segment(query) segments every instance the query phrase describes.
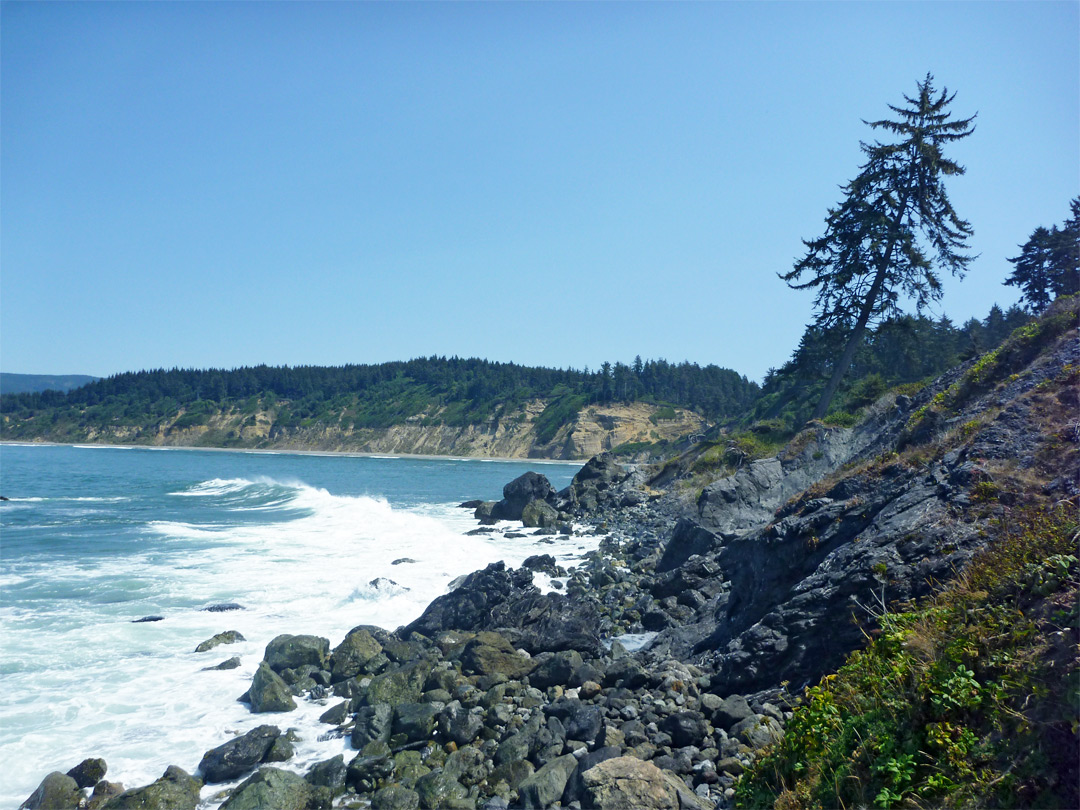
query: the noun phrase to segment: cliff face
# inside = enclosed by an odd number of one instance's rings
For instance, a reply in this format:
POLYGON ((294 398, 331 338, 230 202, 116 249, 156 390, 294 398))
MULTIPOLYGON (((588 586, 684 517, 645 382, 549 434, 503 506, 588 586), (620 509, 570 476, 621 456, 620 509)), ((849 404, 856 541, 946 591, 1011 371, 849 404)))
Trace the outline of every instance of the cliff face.
POLYGON ((411 417, 403 423, 380 429, 329 427, 323 425, 286 427, 274 426, 264 411, 253 414, 225 413, 209 417, 206 424, 179 429, 164 425, 149 433, 125 426, 91 431, 75 440, 108 443, 133 443, 183 447, 218 446, 267 449, 516 458, 585 459, 627 443, 668 441, 706 429, 704 419, 690 411, 675 408, 673 418, 658 418, 658 408, 644 403, 595 405, 581 411, 546 443, 538 442, 537 421, 548 403, 537 398, 515 411, 479 424, 456 426, 438 424, 439 412, 411 417))

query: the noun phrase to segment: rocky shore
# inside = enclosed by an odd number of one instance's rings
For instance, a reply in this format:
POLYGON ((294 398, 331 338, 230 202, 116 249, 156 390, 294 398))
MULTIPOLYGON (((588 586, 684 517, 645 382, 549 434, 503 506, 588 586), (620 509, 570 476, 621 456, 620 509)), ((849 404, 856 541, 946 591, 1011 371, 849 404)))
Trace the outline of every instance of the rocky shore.
POLYGON ((539 535, 568 532, 585 522, 606 534, 598 549, 568 572, 551 555, 537 554, 515 571, 498 562, 467 576, 410 624, 394 631, 358 626, 337 643, 310 635, 284 635, 271 641, 244 700, 270 722, 206 753, 192 774, 172 766, 154 784, 128 791, 105 780, 105 764, 96 759, 48 776, 23 808, 161 808, 187 810, 223 800, 223 810, 331 808, 714 808, 731 807, 734 783, 764 747, 779 739, 801 688, 833 670, 874 630, 875 611, 920 596, 957 573, 985 540, 985 524, 1002 516, 1018 480, 1052 497, 1077 494, 1077 431, 1068 432, 1077 402, 1066 371, 1080 363, 1080 349, 1072 332, 1035 351, 1004 358, 991 377, 979 366, 963 366, 911 397, 885 398, 856 429, 810 426, 775 458, 755 460, 693 492, 667 470, 625 469, 608 456, 592 458, 561 493, 535 472, 507 484, 501 502, 469 502, 483 530, 507 520, 539 535), (326 759, 300 775, 279 766, 293 755, 287 716, 299 699, 323 703, 327 737, 349 737, 354 754, 326 759), (224 795, 213 787, 244 779, 224 795))

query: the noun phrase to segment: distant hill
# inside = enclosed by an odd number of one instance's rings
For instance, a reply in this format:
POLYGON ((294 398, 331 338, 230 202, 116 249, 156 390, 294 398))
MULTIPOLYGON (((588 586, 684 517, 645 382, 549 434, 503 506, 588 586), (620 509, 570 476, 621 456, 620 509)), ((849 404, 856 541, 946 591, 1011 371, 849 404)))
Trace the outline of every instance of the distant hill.
POLYGON ((632 365, 604 363, 597 372, 538 368, 474 359, 431 357, 391 363, 334 367, 254 367, 229 370, 160 369, 114 375, 69 392, 4 393, 0 400, 0 435, 3 439, 410 453, 449 455, 568 458, 586 458, 601 451, 642 452, 739 416, 755 403, 760 388, 731 369, 636 358, 632 365))
POLYGON ((95 381, 101 378, 87 375, 57 375, 23 374, 0 372, 0 394, 34 393, 52 390, 66 392, 95 381))

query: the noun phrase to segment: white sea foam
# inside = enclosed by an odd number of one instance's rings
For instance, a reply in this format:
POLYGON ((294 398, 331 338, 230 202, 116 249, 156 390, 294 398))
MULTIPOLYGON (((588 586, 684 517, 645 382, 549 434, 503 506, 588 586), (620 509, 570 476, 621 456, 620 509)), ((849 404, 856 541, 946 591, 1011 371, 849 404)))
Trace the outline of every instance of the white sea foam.
MULTIPOLYGON (((32 573, 21 569, 0 581, 0 587, 34 588, 34 598, 49 609, 0 607, 5 639, 0 658, 0 760, 5 763, 5 781, 0 787, 0 807, 17 807, 49 770, 66 770, 87 756, 105 757, 111 778, 132 787, 154 781, 171 763, 193 772, 203 752, 266 721, 235 700, 247 689, 267 643, 281 633, 310 633, 327 637, 333 647, 357 624, 374 624, 392 629, 412 620, 456 578, 500 558, 515 566, 530 554, 551 553, 567 566, 596 544, 592 538, 505 538, 501 534, 465 536, 476 524, 469 513, 451 504, 396 509, 381 498, 337 495, 301 482, 260 478, 214 478, 172 494, 205 498, 190 503, 236 512, 238 521, 206 520, 164 519, 147 523, 136 553, 98 559, 69 558, 32 573), (196 655, 196 644, 227 628, 240 631, 248 640, 196 655), (201 671, 235 654, 241 657, 242 667, 229 671, 201 671), (198 608, 221 602, 239 602, 245 609, 215 614, 198 608), (131 620, 155 613, 164 621, 135 623, 131 620), (416 563, 392 565, 399 558, 412 558, 416 563)), ((321 705, 302 701, 299 710, 274 719, 282 726, 297 727, 303 741, 286 767, 299 772, 348 748, 348 740, 317 741, 328 728, 316 720, 336 699, 321 705)), ((536 582, 547 591, 551 581, 539 575, 536 582)), ((221 788, 214 785, 203 792, 207 798, 221 788)))

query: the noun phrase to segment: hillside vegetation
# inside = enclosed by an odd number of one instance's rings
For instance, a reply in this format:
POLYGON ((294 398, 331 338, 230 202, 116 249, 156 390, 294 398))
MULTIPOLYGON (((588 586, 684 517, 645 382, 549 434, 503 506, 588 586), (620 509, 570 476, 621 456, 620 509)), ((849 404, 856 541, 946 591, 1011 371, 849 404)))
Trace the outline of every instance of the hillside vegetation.
POLYGON ((631 366, 605 363, 598 372, 534 368, 472 359, 434 357, 406 362, 336 367, 257 367, 232 370, 159 370, 119 374, 72 391, 2 396, 0 404, 4 440, 91 441, 148 444, 447 453, 575 458, 625 442, 661 442, 701 428, 704 420, 727 420, 745 411, 757 396, 758 386, 735 372, 715 366, 638 360, 631 366), (598 442, 583 443, 569 436, 579 421, 601 426, 609 434, 598 442), (626 414, 618 406, 639 405, 626 414))

